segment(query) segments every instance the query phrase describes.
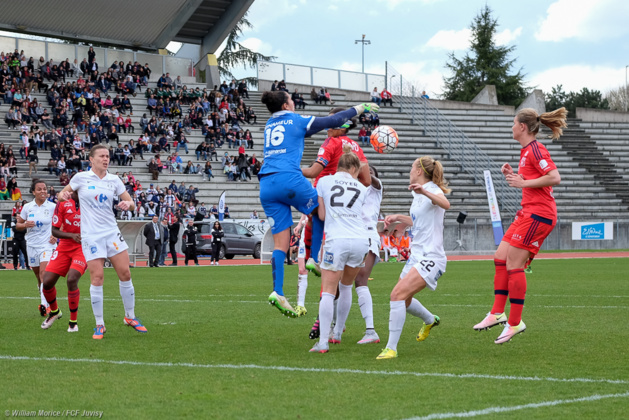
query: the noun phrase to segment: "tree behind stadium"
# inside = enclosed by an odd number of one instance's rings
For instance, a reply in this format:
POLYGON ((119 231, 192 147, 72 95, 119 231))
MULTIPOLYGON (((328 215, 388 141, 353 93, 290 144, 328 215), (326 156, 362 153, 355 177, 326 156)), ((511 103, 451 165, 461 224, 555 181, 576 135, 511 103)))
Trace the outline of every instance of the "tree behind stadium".
POLYGON ((571 119, 576 117, 576 108, 606 109, 610 108, 608 99, 604 98, 601 92, 597 90, 591 90, 584 87, 578 92, 564 92, 562 85, 558 85, 552 88, 550 93, 546 93, 545 100, 546 109, 557 109, 564 106, 568 111, 568 115, 571 119))
POLYGON ((515 60, 510 60, 508 55, 515 50, 515 46, 496 46, 495 37, 497 26, 497 20, 492 18, 492 10, 486 5, 474 19, 470 28, 472 32, 471 37, 470 49, 461 60, 456 58, 453 52, 449 54, 449 61, 445 64, 452 74, 452 77, 444 77, 445 88, 443 98, 449 100, 470 102, 486 85, 494 85, 496 89, 498 102, 504 105, 518 106, 526 97, 526 91, 521 70, 514 74, 509 74, 515 60))
MULTIPOLYGON (((258 60, 273 61, 276 57, 263 55, 245 47, 238 41, 244 28, 254 28, 247 18, 248 11, 234 27, 229 34, 226 41, 225 47, 217 59, 220 76, 230 80, 236 77, 230 72, 234 67, 241 66, 245 68, 256 68, 258 60)), ((243 79, 249 86, 257 86, 259 80, 255 77, 248 77, 243 79)))

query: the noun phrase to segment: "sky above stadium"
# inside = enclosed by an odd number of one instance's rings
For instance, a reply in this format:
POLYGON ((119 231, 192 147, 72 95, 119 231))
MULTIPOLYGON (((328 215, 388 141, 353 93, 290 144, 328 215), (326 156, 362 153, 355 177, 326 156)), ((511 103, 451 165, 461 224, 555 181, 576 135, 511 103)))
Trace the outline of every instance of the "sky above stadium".
MULTIPOLYGON (((443 91, 443 79, 448 53, 453 52, 460 59, 469 48, 471 21, 486 4, 492 9, 494 18, 498 19, 497 43, 517 47, 510 57, 515 60, 515 69, 522 68, 528 86, 536 86, 546 92, 561 83, 566 91, 577 91, 584 87, 605 91, 625 85, 626 67, 629 63, 629 0, 531 0, 524 2, 487 0, 255 0, 249 11, 248 17, 254 28, 243 33, 242 44, 264 54, 276 56, 277 62, 356 71, 361 71, 361 45, 354 42, 365 34, 371 44, 365 46, 365 72, 383 75, 386 60, 408 80, 414 81, 415 86, 434 97, 443 91)), ((256 70, 238 71, 236 76, 251 75, 256 70)))

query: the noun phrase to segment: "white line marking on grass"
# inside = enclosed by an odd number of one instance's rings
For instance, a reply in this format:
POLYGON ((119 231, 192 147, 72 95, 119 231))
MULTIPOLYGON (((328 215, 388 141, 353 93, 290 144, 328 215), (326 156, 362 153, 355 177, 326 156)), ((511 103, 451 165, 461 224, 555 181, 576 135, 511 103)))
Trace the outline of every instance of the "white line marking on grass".
POLYGON ((443 419, 469 417, 473 417, 483 415, 508 412, 526 409, 530 409, 582 402, 588 402, 611 398, 624 398, 629 397, 629 392, 622 393, 601 395, 596 394, 590 396, 571 399, 566 399, 527 404, 514 406, 492 407, 481 410, 468 411, 453 413, 436 413, 420 417, 414 417, 406 420, 422 420, 443 419))
MULTIPOLYGON (((220 300, 166 299, 136 298, 136 302, 192 303, 221 303, 266 304, 268 303, 264 297, 260 297, 260 300, 247 301, 245 300, 220 300)), ((600 306, 594 305, 534 305, 539 308, 554 309, 629 309, 629 306, 624 306, 602 305, 600 306)), ((487 304, 456 304, 434 303, 431 306, 444 307, 474 307, 487 308, 487 304)), ((11 299, 18 300, 22 299, 29 300, 39 300, 41 297, 29 296, 0 296, 0 299, 11 299)), ((119 298, 104 298, 103 301, 119 301, 119 298)), ((372 305, 389 306, 389 302, 383 303, 374 303, 372 305)), ((67 297, 58 297, 57 300, 67 300, 67 297)), ((307 303, 315 305, 319 303, 318 302, 310 301, 307 303)), ((89 297, 83 297, 82 301, 89 301, 89 297)), ((355 301, 353 305, 358 305, 355 301)))
POLYGON ((207 364, 185 363, 128 361, 123 360, 87 359, 48 357, 39 357, 0 355, 0 360, 19 361, 37 361, 83 363, 96 363, 120 365, 163 367, 180 367, 210 369, 250 369, 283 371, 304 372, 353 374, 395 376, 436 377, 466 379, 483 379, 543 382, 580 383, 586 383, 629 384, 628 380, 612 379, 574 378, 532 377, 499 375, 479 374, 432 373, 428 372, 394 371, 363 370, 351 369, 340 369, 310 368, 283 366, 267 366, 251 364, 236 365, 232 364, 207 364))

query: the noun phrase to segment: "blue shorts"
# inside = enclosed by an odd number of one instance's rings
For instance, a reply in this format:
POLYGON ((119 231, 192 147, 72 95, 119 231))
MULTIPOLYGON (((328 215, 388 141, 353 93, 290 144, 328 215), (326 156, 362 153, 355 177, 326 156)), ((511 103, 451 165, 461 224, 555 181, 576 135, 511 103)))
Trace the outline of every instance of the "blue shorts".
POLYGON ((293 225, 291 206, 295 208, 302 213, 309 214, 318 206, 318 195, 316 190, 302 174, 294 173, 276 173, 260 178, 260 200, 270 224, 272 233, 275 234, 289 228, 293 225))

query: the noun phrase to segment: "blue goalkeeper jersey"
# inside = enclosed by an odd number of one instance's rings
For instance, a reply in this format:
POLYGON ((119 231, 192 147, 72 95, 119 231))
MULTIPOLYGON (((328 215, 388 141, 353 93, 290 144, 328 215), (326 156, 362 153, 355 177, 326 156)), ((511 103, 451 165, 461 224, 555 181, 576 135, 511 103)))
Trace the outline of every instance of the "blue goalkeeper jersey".
POLYGON ((288 172, 301 173, 300 165, 304 149, 305 139, 315 117, 311 116, 302 116, 290 111, 280 111, 273 114, 266 124, 264 134, 264 162, 260 171, 261 175, 273 173, 288 172))

